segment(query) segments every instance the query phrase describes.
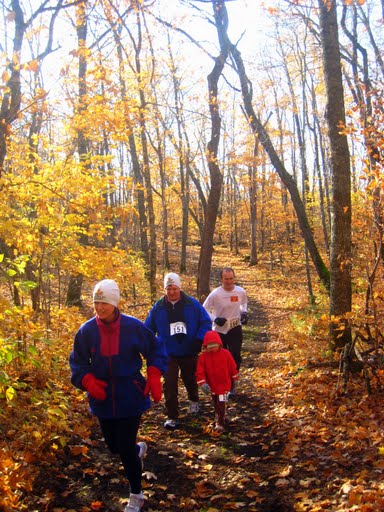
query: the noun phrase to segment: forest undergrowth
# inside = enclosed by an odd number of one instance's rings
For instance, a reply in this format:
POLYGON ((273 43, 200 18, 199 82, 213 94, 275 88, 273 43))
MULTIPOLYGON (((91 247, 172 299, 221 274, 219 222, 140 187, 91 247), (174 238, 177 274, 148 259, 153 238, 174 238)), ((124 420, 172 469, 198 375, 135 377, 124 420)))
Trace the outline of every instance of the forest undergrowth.
MULTIPOLYGON (((244 329, 245 336, 238 394, 229 402, 227 431, 220 435, 212 430, 213 411, 209 400, 202 397, 202 412, 197 417, 187 414, 187 400, 183 393, 181 425, 174 433, 163 429, 164 411, 162 403, 154 405, 143 419, 139 437, 149 445, 143 482, 147 501, 143 512, 217 512, 225 510, 276 512, 301 511, 384 511, 384 456, 382 392, 378 389, 368 396, 363 378, 356 374, 348 386, 347 396, 341 393, 338 369, 328 350, 327 328, 322 304, 309 308, 303 271, 297 263, 281 274, 276 270, 272 273, 267 265, 252 267, 239 256, 228 256, 228 251, 216 250, 213 274, 218 278, 218 268, 230 264, 235 270, 238 283, 246 289, 250 303, 250 322, 244 329)), ((122 511, 129 493, 119 461, 107 453, 96 423, 89 413, 84 395, 70 387, 68 367, 55 368, 55 374, 48 378, 42 369, 30 376, 30 386, 19 393, 11 407, 3 410, 1 422, 0 502, 4 511, 20 510, 61 512, 122 511), (40 440, 51 429, 56 435, 45 442, 40 440)), ((193 293, 194 278, 186 275, 183 280, 185 290, 193 293)), ((65 349, 66 357, 70 348, 69 342, 65 349)))

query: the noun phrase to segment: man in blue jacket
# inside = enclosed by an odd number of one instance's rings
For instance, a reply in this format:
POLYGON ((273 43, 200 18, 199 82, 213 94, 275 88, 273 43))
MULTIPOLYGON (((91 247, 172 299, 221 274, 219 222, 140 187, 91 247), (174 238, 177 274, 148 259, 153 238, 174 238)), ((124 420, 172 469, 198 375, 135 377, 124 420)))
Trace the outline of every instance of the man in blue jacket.
POLYGON ((107 445, 111 452, 119 454, 124 467, 126 476, 130 484, 130 498, 124 512, 140 512, 144 503, 141 485, 143 458, 148 448, 144 442, 137 443, 136 439, 142 414, 150 407, 149 392, 156 403, 161 400, 161 375, 166 369, 167 358, 164 344, 138 319, 120 313, 118 306, 120 295, 119 287, 115 281, 106 279, 96 285, 93 294, 93 303, 96 316, 83 324, 75 335, 74 346, 69 358, 72 384, 78 388, 87 391, 91 411, 98 419, 107 445), (142 357, 147 361, 147 380, 141 373, 142 357))
POLYGON ((190 404, 190 413, 195 414, 199 413, 198 390, 196 375, 197 359, 205 333, 211 329, 212 322, 207 312, 197 300, 181 291, 181 281, 179 275, 174 273, 168 273, 164 279, 164 285, 165 295, 154 304, 145 321, 145 325, 164 341, 168 355, 167 371, 164 376, 164 393, 167 418, 164 424, 164 428, 173 429, 177 427, 179 414, 178 389, 179 372, 185 386, 190 404))

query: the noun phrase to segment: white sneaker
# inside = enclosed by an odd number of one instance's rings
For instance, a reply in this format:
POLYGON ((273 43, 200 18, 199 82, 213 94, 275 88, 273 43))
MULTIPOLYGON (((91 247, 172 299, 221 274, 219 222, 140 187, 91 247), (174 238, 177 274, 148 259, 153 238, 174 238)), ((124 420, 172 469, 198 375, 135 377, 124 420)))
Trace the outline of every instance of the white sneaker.
POLYGON ((138 455, 141 462, 141 469, 143 472, 144 466, 144 458, 147 452, 147 444, 144 442, 141 442, 137 443, 140 449, 138 455))
POLYGON ((189 410, 190 414, 198 414, 200 411, 200 406, 198 402, 189 401, 189 410))
POLYGON ((164 426, 165 428, 170 429, 174 429, 176 428, 178 424, 177 420, 171 419, 169 418, 165 421, 164 426))
POLYGON ((139 493, 141 494, 130 494, 130 497, 127 505, 124 510, 124 512, 140 512, 144 504, 144 497, 143 493, 139 493))

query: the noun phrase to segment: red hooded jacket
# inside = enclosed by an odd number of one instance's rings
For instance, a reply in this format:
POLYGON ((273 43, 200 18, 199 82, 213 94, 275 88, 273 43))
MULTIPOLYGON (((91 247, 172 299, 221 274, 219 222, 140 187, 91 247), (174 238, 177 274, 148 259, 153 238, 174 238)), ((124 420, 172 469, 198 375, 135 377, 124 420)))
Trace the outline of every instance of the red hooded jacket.
POLYGON ((231 390, 232 382, 238 379, 238 371, 234 360, 229 350, 223 348, 222 342, 219 334, 215 331, 207 331, 204 337, 202 351, 198 358, 196 376, 198 386, 207 383, 210 387, 212 393, 216 395, 227 393, 231 390), (214 343, 221 345, 217 352, 208 351, 203 351, 207 345, 214 343))

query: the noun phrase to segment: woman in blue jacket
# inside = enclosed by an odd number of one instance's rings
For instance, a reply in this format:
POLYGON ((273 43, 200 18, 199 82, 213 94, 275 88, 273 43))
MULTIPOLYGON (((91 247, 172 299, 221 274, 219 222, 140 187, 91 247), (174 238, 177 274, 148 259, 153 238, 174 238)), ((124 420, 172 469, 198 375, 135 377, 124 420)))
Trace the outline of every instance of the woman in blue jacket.
POLYGON ((165 295, 154 304, 145 321, 145 325, 164 340, 168 357, 168 369, 164 376, 164 390, 165 404, 168 417, 164 424, 165 429, 173 429, 177 427, 179 414, 178 393, 178 383, 179 373, 186 389, 190 403, 190 413, 195 414, 199 413, 198 388, 196 381, 196 375, 197 360, 205 333, 211 329, 212 322, 207 312, 197 300, 181 291, 181 283, 179 275, 174 273, 168 273, 164 279, 164 285, 165 295))
POLYGON ((144 502, 141 486, 142 464, 147 448, 146 443, 136 443, 137 435, 142 414, 150 407, 149 392, 156 403, 161 400, 161 375, 165 372, 167 359, 164 344, 141 322, 136 318, 122 314, 118 308, 120 297, 119 287, 115 281, 106 279, 96 285, 93 294, 93 302, 96 316, 83 324, 76 333, 73 349, 70 355, 71 381, 74 386, 87 392, 91 411, 98 419, 107 445, 111 452, 120 455, 130 487, 130 498, 124 512, 140 512, 144 502), (142 357, 146 360, 147 370, 147 380, 141 373, 142 357))

